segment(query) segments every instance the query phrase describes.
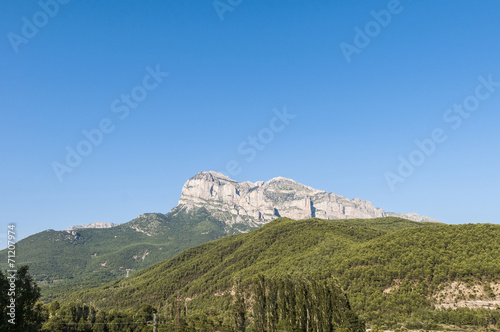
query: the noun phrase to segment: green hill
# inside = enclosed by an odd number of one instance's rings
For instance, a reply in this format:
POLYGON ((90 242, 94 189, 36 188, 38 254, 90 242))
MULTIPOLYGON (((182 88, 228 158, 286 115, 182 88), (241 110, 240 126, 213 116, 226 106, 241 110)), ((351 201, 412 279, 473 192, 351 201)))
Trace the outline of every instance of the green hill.
MULTIPOLYGON (((32 275, 41 287, 44 298, 49 299, 60 293, 99 285, 116 279, 172 257, 186 249, 227 235, 226 225, 213 217, 204 209, 185 213, 184 210, 175 209, 166 215, 157 213, 144 214, 127 223, 109 229, 82 229, 71 231, 59 231, 49 230, 32 235, 17 243, 16 260, 19 264, 28 265, 32 275)), ((5 270, 7 250, 2 250, 0 254, 0 267, 5 270)))
POLYGON ((500 226, 486 224, 464 225, 425 224, 394 218, 385 218, 366 220, 324 220, 314 219, 298 221, 280 218, 250 233, 230 236, 187 250, 174 258, 107 285, 73 294, 66 298, 65 302, 78 301, 91 302, 103 310, 115 308, 137 310, 139 305, 146 303, 165 313, 181 301, 189 314, 186 319, 199 315, 224 317, 234 301, 236 287, 244 298, 252 298, 252 286, 260 274, 274 279, 284 276, 308 280, 324 280, 334 277, 347 293, 353 310, 369 323, 397 327, 429 328, 438 323, 473 324, 499 324, 500 311, 482 309, 474 310, 468 316, 463 313, 470 309, 436 310, 442 305, 446 306, 463 302, 471 308, 479 299, 494 303, 499 299, 497 286, 500 279, 500 226), (461 322, 459 317, 470 317, 461 322), (476 289, 474 294, 467 291, 476 289))

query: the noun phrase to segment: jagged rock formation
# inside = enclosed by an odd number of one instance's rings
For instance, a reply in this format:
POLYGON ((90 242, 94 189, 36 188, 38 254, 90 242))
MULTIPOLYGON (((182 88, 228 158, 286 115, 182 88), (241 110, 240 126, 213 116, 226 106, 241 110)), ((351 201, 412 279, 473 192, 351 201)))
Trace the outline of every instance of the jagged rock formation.
POLYGON ((201 172, 187 181, 183 187, 181 196, 177 209, 182 208, 187 211, 203 207, 228 225, 243 224, 252 227, 257 227, 279 217, 288 217, 294 219, 305 219, 315 217, 327 219, 374 218, 389 216, 396 216, 416 221, 437 221, 414 213, 408 214, 389 213, 379 208, 375 208, 371 202, 355 198, 351 200, 341 196, 312 188, 286 178, 280 177, 274 178, 266 182, 260 181, 255 183, 249 182, 237 182, 220 173, 211 171, 209 172, 201 172))
POLYGON ((66 229, 66 231, 70 231, 78 229, 95 228, 100 228, 98 229, 107 228, 111 228, 119 225, 119 224, 112 223, 96 222, 88 225, 76 225, 66 229))

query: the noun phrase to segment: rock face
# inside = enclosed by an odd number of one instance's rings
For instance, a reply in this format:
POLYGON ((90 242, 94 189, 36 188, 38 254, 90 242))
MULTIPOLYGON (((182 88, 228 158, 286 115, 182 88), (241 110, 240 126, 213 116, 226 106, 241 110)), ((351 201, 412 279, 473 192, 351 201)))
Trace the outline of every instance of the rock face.
POLYGON ((375 208, 371 202, 355 198, 351 200, 341 196, 312 188, 286 178, 280 177, 274 178, 266 182, 260 181, 255 183, 249 182, 237 182, 220 173, 211 171, 200 173, 188 180, 183 187, 178 207, 189 210, 203 207, 228 225, 243 224, 252 227, 257 227, 279 217, 288 217, 294 219, 305 219, 315 217, 326 219, 375 218, 389 216, 396 216, 416 221, 437 221, 417 214, 403 214, 389 213, 379 208, 375 208))
POLYGON ((114 227, 119 225, 114 223, 95 222, 88 225, 76 225, 71 227, 66 230, 69 231, 70 231, 78 229, 95 228, 109 228, 114 227))

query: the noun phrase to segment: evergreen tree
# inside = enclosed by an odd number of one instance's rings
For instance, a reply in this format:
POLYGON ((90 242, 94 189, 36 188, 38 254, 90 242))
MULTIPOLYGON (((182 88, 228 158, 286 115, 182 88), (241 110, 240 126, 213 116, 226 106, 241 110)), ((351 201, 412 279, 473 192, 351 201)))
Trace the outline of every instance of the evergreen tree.
POLYGON ((18 268, 17 273, 7 276, 0 272, 0 300, 2 311, 2 318, 0 318, 0 327, 2 327, 2 331, 31 331, 39 329, 41 324, 41 313, 35 310, 35 305, 40 297, 40 289, 29 274, 29 270, 28 266, 22 266, 18 268), (10 316, 11 310, 8 306, 15 305, 10 316), (12 282, 15 287, 11 287, 12 282), (14 302, 10 301, 14 298, 14 302))
POLYGON ((253 305, 254 329, 258 331, 272 332, 277 331, 332 331, 340 329, 358 332, 364 331, 364 325, 350 308, 347 298, 341 295, 341 291, 337 283, 330 279, 315 279, 311 280, 300 278, 291 278, 287 276, 272 278, 266 278, 260 275, 255 281, 253 289, 255 301, 253 305), (290 284, 294 285, 292 293, 290 284), (289 291, 285 291, 288 287, 289 291))

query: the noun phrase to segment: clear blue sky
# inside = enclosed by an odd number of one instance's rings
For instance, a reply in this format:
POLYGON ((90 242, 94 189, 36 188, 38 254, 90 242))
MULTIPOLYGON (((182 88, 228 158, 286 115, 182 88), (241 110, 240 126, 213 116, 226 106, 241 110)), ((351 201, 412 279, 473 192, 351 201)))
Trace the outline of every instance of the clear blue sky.
MULTIPOLYGON (((448 109, 474 95, 481 76, 500 82, 499 1, 401 1, 388 22, 373 24, 372 11, 379 12, 395 4, 390 1, 280 1, 244 0, 219 16, 211 1, 76 1, 47 7, 53 17, 43 13, 36 1, 7 1, 0 5, 1 52, 0 73, 0 155, 1 238, 4 242, 8 222, 17 223, 20 238, 49 228, 56 229, 98 221, 124 223, 145 212, 167 212, 177 204, 184 181, 201 170, 225 171, 229 161, 236 160, 242 169, 231 177, 239 181, 257 181, 282 176, 350 198, 361 197, 388 211, 421 213, 448 223, 499 222, 500 87, 496 87, 456 129, 457 122, 443 119, 448 109), (441 128, 447 137, 411 174, 391 190, 384 176, 388 171, 398 175, 399 155, 407 159, 416 148, 414 141, 430 138, 435 128, 441 128), (86 138, 81 131, 97 129, 103 119, 114 131, 104 134, 101 142, 59 181, 52 163, 65 164, 68 146, 73 149, 86 138), (371 28, 369 45, 361 45, 347 62, 340 45, 355 46, 356 28, 371 28), (284 106, 294 116, 285 127, 275 121, 273 129, 282 129, 269 139, 273 108, 282 111, 284 106), (266 144, 250 162, 250 137, 260 133, 266 144), (125 117, 126 104, 119 98, 134 91, 139 101, 125 117), (160 71, 170 73, 156 81, 147 74, 158 66, 160 71), (28 28, 37 22, 37 33, 28 28), (142 88, 144 79, 150 90, 142 88)), ((489 90, 482 86, 481 97, 489 90)))

